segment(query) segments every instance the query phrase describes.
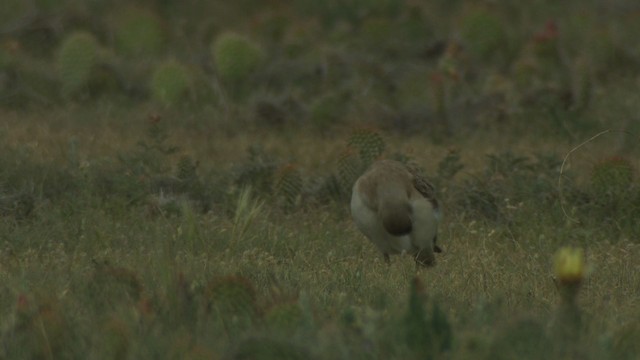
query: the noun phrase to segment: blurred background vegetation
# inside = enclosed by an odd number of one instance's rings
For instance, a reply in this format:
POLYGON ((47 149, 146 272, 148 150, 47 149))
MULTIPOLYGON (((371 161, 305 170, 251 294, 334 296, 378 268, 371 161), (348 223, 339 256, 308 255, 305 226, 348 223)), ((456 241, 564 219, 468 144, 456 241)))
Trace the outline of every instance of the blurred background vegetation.
POLYGON ((640 53, 635 36, 638 29, 638 9, 633 1, 530 1, 524 4, 489 1, 336 0, 319 2, 306 0, 221 2, 154 0, 123 1, 111 0, 5 0, 0 7, 0 106, 9 109, 67 106, 71 103, 111 101, 127 106, 152 102, 160 108, 215 109, 235 123, 252 124, 268 127, 309 125, 324 133, 341 124, 365 123, 409 133, 426 132, 436 137, 489 127, 534 129, 575 137, 604 124, 637 133, 638 125, 625 114, 634 113, 636 101, 628 101, 637 88, 637 72, 640 53))

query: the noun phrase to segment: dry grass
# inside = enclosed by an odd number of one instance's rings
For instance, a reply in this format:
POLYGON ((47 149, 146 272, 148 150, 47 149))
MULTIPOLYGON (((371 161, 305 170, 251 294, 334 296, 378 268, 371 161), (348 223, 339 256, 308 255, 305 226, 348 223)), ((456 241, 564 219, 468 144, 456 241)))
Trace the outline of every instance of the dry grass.
MULTIPOLYGON (((197 294, 212 279, 235 273, 249 280, 256 289, 261 310, 286 301, 299 301, 313 319, 313 341, 294 340, 322 358, 360 354, 361 350, 340 335, 345 330, 340 319, 353 311, 363 341, 373 341, 381 353, 401 358, 406 350, 385 348, 385 332, 406 310, 410 282, 416 275, 414 263, 409 257, 395 257, 387 267, 374 247, 353 227, 345 202, 315 207, 302 205, 296 213, 285 213, 267 200, 246 200, 235 218, 217 210, 204 214, 188 210, 180 216, 158 216, 139 206, 115 212, 89 203, 73 211, 65 210, 65 204, 41 203, 34 219, 24 222, 2 221, 4 244, 0 253, 1 300, 5 315, 15 313, 16 299, 26 294, 33 303, 60 303, 62 316, 77 328, 90 334, 89 341, 101 333, 104 316, 94 312, 84 293, 94 280, 95 261, 103 261, 131 272, 143 284, 144 297, 151 300, 156 325, 168 316, 163 307, 178 274, 188 280, 190 290, 197 294), (346 352, 340 355, 323 348, 329 342, 346 352)), ((528 202, 507 206, 511 222, 493 222, 477 217, 472 210, 445 203, 455 195, 443 194, 446 212, 439 239, 446 252, 437 257, 437 266, 417 274, 429 299, 440 304, 454 328, 455 346, 446 357, 489 356, 503 333, 523 319, 534 319, 546 328, 551 323, 558 298, 551 271, 552 254, 562 245, 584 246, 591 272, 579 296, 580 305, 589 325, 585 341, 596 356, 604 351, 596 342, 616 337, 617 332, 640 315, 640 304, 635 293, 640 284, 639 268, 635 261, 640 254, 636 239, 606 237, 596 221, 578 224, 563 220, 560 209, 528 208, 528 202)), ((180 145, 182 153, 195 154, 203 169, 224 172, 241 159, 248 144, 260 143, 273 154, 295 160, 307 174, 320 174, 331 168, 348 135, 320 139, 304 129, 293 139, 277 133, 251 132, 231 137, 203 134, 178 127, 171 131, 170 142, 180 145)), ((29 147, 35 160, 63 163, 70 137, 80 138, 80 154, 87 160, 124 151, 144 135, 144 116, 131 116, 132 132, 108 125, 112 119, 90 129, 67 122, 62 114, 53 114, 54 122, 40 115, 9 114, 4 130, 11 147, 29 147)), ((407 137, 388 135, 387 152, 410 154, 432 174, 450 147, 459 148, 466 168, 454 181, 458 185, 485 166, 484 154, 508 150, 517 154, 533 154, 541 150, 562 155, 568 147, 545 139, 527 138, 516 141, 488 132, 433 145, 420 136, 407 137)), ((124 328, 135 329, 138 325, 119 314, 126 310, 145 317, 140 300, 131 299, 111 306, 107 313, 124 322, 124 328)), ((221 341, 210 341, 198 331, 190 335, 195 343, 218 352, 229 352, 229 344, 238 344, 233 336, 221 341)), ((150 345, 134 337, 129 354, 139 354, 150 345)), ((159 327, 157 339, 172 338, 165 327, 159 327)), ((246 334, 260 332, 265 328, 257 326, 246 334)), ((5 335, 15 330, 5 323, 5 335)), ((79 341, 58 339, 63 345, 79 341)))

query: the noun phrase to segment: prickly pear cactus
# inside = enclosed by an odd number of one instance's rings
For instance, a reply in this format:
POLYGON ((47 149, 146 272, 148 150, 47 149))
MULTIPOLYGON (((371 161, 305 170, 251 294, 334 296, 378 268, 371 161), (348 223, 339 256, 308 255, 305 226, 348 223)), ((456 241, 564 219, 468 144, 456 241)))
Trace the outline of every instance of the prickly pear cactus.
POLYGON ((358 151, 361 160, 364 166, 367 167, 383 153, 385 149, 385 144, 384 140, 380 134, 374 130, 368 129, 361 129, 353 132, 348 141, 348 145, 358 151))
POLYGON ((259 46, 249 39, 241 35, 232 32, 228 32, 220 35, 216 38, 212 48, 214 61, 220 77, 225 81, 232 83, 242 82, 249 76, 259 67, 263 60, 264 56, 263 52, 259 46))
POLYGON ((174 60, 169 60, 159 65, 154 72, 151 81, 151 92, 154 99, 165 105, 175 105, 185 98, 189 91, 191 81, 186 67, 174 60))
POLYGON ((363 172, 366 169, 357 154, 354 153, 351 149, 347 149, 340 157, 337 164, 337 178, 340 190, 340 193, 350 195, 352 187, 357 179, 363 172))
POLYGON ((97 41, 92 34, 83 31, 79 31, 67 36, 59 48, 56 61, 58 73, 62 86, 62 90, 64 94, 69 95, 76 93, 88 84, 97 61, 99 47, 97 41))
POLYGON ((289 209, 295 207, 303 186, 303 180, 298 168, 290 164, 284 166, 277 171, 275 175, 275 193, 283 202, 284 208, 289 209))

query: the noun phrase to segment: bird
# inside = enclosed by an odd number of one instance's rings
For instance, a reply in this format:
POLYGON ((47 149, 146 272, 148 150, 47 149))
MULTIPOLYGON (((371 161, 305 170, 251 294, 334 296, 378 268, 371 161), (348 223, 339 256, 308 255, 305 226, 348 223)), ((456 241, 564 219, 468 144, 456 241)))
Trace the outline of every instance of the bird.
POLYGON ((443 252, 436 243, 438 227, 441 217, 441 212, 433 185, 420 175, 416 168, 394 160, 377 160, 357 179, 353 187, 350 206, 353 219, 357 227, 382 253, 386 263, 390 265, 390 254, 409 254, 413 256, 416 264, 428 267, 435 265, 435 253, 443 252))

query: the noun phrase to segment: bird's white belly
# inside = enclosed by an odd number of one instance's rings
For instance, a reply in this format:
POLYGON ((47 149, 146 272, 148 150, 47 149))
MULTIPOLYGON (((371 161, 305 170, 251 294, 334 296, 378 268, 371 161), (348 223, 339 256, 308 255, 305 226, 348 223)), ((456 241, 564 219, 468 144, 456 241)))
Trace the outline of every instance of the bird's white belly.
POLYGON ((394 236, 388 233, 384 228, 377 214, 364 204, 359 194, 355 191, 351 200, 351 211, 353 219, 360 231, 376 245, 382 253, 396 254, 415 251, 412 245, 411 239, 409 235, 398 236, 394 236))

